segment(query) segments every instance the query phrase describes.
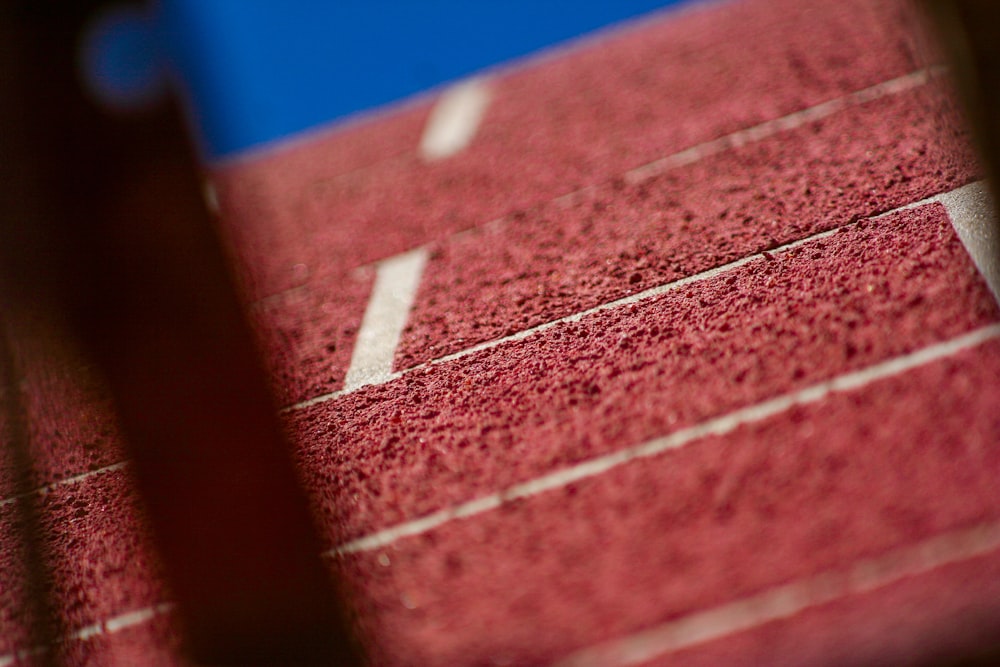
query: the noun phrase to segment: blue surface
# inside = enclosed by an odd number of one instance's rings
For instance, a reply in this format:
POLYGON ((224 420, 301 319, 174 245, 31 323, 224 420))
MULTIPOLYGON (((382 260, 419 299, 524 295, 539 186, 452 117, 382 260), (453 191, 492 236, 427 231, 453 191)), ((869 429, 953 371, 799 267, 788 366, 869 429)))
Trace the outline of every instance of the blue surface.
POLYGON ((364 110, 377 107, 474 72, 670 4, 680 0, 559 0, 161 0, 159 17, 167 50, 182 78, 200 130, 203 149, 208 158, 221 158, 364 110))

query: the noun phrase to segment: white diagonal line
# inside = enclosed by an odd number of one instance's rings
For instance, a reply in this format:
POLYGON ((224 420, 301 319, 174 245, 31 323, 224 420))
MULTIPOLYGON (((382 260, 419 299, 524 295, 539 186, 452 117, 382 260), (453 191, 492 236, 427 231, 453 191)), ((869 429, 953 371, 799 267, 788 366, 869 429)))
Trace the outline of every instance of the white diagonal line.
MULTIPOLYGON (((128 465, 128 461, 119 461, 119 462, 100 468, 59 480, 53 482, 47 485, 37 488, 30 492, 32 495, 44 495, 59 487, 80 483, 92 477, 123 469, 128 465)), ((24 497, 28 494, 20 494, 0 500, 0 507, 16 502, 20 498, 24 497)))
MULTIPOLYGON (((995 324, 950 341, 747 408, 668 436, 506 489, 348 543, 336 550, 343 553, 373 549, 406 536, 424 532, 452 520, 489 511, 511 499, 530 496, 600 473, 637 458, 652 456, 704 435, 729 432, 739 424, 755 422, 788 409, 792 405, 820 400, 832 391, 843 391, 926 364, 1000 336, 1000 328, 995 324), (687 432, 686 442, 677 437, 687 432)), ((329 400, 369 383, 388 381, 403 374, 391 372, 392 359, 428 254, 425 247, 381 262, 374 292, 390 293, 380 298, 385 315, 371 316, 376 323, 367 334, 362 326, 344 390, 295 405, 293 409, 329 400), (380 281, 390 285, 394 274, 402 278, 396 288, 379 286, 380 281)), ((846 108, 923 85, 939 70, 921 70, 693 147, 626 172, 629 181, 642 180, 663 171, 818 120, 846 108)), ((936 200, 945 205, 959 234, 995 295, 998 291, 997 264, 987 262, 976 248, 997 248, 996 234, 983 241, 974 237, 981 232, 980 191, 960 189, 902 208, 909 208, 936 200)), ((1000 544, 1000 528, 993 524, 968 533, 946 535, 904 552, 925 554, 917 571, 923 571, 947 562, 992 551, 1000 544)), ((405 371, 455 359, 514 340, 522 339, 562 322, 575 321, 591 313, 647 299, 667 291, 741 266, 761 255, 753 255, 727 265, 529 329, 509 337, 482 344, 405 371)), ((443 157, 450 150, 461 150, 474 135, 490 95, 483 88, 478 93, 479 103, 466 102, 464 125, 472 129, 455 133, 455 138, 431 141, 427 158, 443 157)), ((81 639, 115 632, 142 623, 172 608, 171 604, 161 604, 117 616, 73 632, 67 639, 81 639)), ((896 576, 878 560, 856 564, 848 580, 861 582, 857 591, 881 586, 907 573, 896 576)), ((754 607, 774 600, 795 602, 796 590, 785 587, 760 596, 732 604, 754 607)), ((34 491, 43 494, 54 488, 126 467, 125 461, 59 481, 34 491)), ((6 667, 44 650, 36 648, 0 655, 0 667, 6 667)), ((770 251, 774 254, 833 233, 828 232, 770 251)), ((827 590, 830 578, 819 577, 809 580, 816 590, 827 590)), ((823 600, 822 594, 811 594, 811 605, 823 600)), ((0 506, 16 501, 15 497, 0 500, 0 506)), ((421 145, 432 131, 430 122, 421 145)), ((374 307, 370 302, 365 321, 374 307)))
POLYGON ((476 133, 490 101, 490 89, 482 79, 471 79, 450 87, 444 92, 430 114, 420 142, 419 151, 422 158, 428 161, 443 159, 460 152, 471 142, 476 133))
MULTIPOLYGON (((626 171, 623 176, 628 183, 640 182, 665 171, 690 164, 732 148, 763 140, 780 132, 789 130, 829 116, 842 110, 913 89, 925 84, 946 70, 942 67, 932 67, 914 71, 910 73, 798 111, 707 141, 626 171)), ((593 184, 553 197, 551 201, 571 201, 586 191, 594 188, 598 184, 593 184)), ((502 222, 502 218, 482 224, 486 226, 502 222)), ((455 233, 464 234, 477 228, 475 226, 455 233)), ((271 299, 285 292, 279 292, 259 300, 271 299)), ((294 287, 286 291, 298 289, 294 287)))
POLYGON ((754 423, 784 412, 795 406, 818 402, 833 392, 854 390, 881 379, 891 377, 980 345, 1000 336, 1000 323, 981 328, 948 341, 940 343, 855 371, 723 415, 661 437, 553 472, 484 497, 443 509, 417 519, 399 524, 351 541, 330 551, 327 555, 342 554, 372 550, 386 546, 402 538, 421 534, 457 519, 473 516, 499 507, 510 500, 530 497, 599 475, 633 460, 652 457, 710 435, 724 435, 745 424, 754 423))
MULTIPOLYGON (((380 382, 387 382, 431 365, 454 361, 475 353, 508 343, 528 338, 562 323, 575 322, 591 314, 647 300, 686 285, 711 278, 735 269, 763 256, 758 253, 715 268, 620 299, 530 328, 503 338, 491 340, 401 371, 382 373, 380 382)), ((944 204, 954 219, 979 218, 990 215, 989 211, 978 210, 976 206, 989 206, 989 199, 976 195, 985 186, 981 181, 957 189, 906 205, 877 216, 872 219, 889 216, 901 211, 920 207, 935 202, 944 204)), ((80 482, 90 477, 124 468, 128 463, 123 461, 106 467, 54 482, 33 492, 45 494, 58 486, 80 482)), ((299 409, 326 402, 350 393, 362 385, 352 387, 315 397, 286 408, 285 411, 299 409)), ((772 255, 780 254, 805 244, 831 236, 843 228, 838 228, 801 239, 769 251, 772 255)), ((18 496, 0 499, 0 506, 15 502, 18 496)), ((421 248, 422 252, 426 255, 426 248, 421 248)))
POLYGON ((689 148, 625 172, 626 181, 632 183, 640 182, 668 170, 688 165, 730 149, 757 142, 783 132, 803 126, 847 109, 924 85, 941 72, 942 68, 920 69, 908 74, 796 112, 698 144, 689 148))
MULTIPOLYGON (((479 352, 512 342, 520 341, 562 324, 573 323, 593 314, 647 300, 693 283, 712 278, 764 257, 763 253, 755 253, 726 264, 636 293, 631 295, 528 328, 505 337, 485 341, 467 348, 400 371, 383 374, 377 382, 370 382, 365 384, 381 384, 433 365, 454 361, 479 352)), ((363 385, 352 385, 346 382, 343 389, 318 396, 287 407, 284 411, 297 410, 330 401, 353 392, 363 385)), ((783 253, 807 243, 822 239, 837 233, 839 227, 767 251, 772 255, 783 253)))
MULTIPOLYGON (((977 528, 945 534, 877 559, 856 562, 846 574, 825 574, 692 615, 653 630, 571 656, 567 665, 615 664, 605 660, 608 655, 640 656, 629 659, 639 663, 651 656, 718 637, 782 617, 847 594, 871 590, 908 575, 917 574, 939 566, 991 552, 1000 546, 1000 524, 985 524, 977 528)), ((350 542, 325 554, 329 556, 377 549, 408 536, 421 534, 451 521, 487 512, 515 499, 533 496, 607 471, 625 463, 675 449, 703 436, 726 434, 744 424, 754 423, 799 405, 820 401, 832 392, 852 390, 959 353, 1000 337, 1000 324, 982 328, 956 338, 751 406, 654 440, 516 485, 501 492, 442 510, 350 542)), ((108 619, 74 631, 64 640, 81 639, 112 633, 144 622, 171 609, 173 604, 163 603, 108 619)), ((0 655, 0 667, 7 667, 47 649, 31 648, 0 655)))
POLYGON ((392 374, 392 364, 401 333, 405 325, 422 276, 428 253, 426 249, 422 248, 391 258, 379 264, 372 294, 359 331, 345 380, 345 390, 353 390, 365 385, 385 382, 392 374))
MULTIPOLYGON (((764 252, 746 256, 728 263, 606 303, 534 326, 504 337, 485 341, 470 347, 417 365, 403 370, 390 373, 382 376, 381 383, 392 381, 407 374, 424 369, 429 366, 454 361, 479 352, 513 342, 520 341, 562 324, 576 322, 593 314, 641 302, 694 283, 710 279, 743 266, 750 262, 764 258, 764 252)), ((771 255, 779 255, 806 244, 827 238, 857 223, 851 223, 779 246, 766 252, 771 255)), ((359 387, 345 385, 344 389, 317 396, 284 408, 286 412, 305 408, 330 401, 351 393, 359 387)), ((872 217, 874 219, 889 216, 898 212, 941 201, 942 195, 936 195, 872 217)))
MULTIPOLYGON (((174 606, 169 603, 162 603, 156 605, 125 613, 78 629, 66 635, 61 642, 77 640, 85 641, 96 637, 113 634, 121 631, 147 622, 158 616, 171 610, 174 606)), ((34 647, 14 651, 0 656, 0 667, 11 667, 17 664, 21 664, 31 657, 46 652, 50 647, 34 647)))
POLYGON ((1000 304, 1000 228, 1000 222, 997 218, 990 194, 985 182, 973 183, 940 196, 936 199, 945 206, 957 234, 963 243, 996 299, 1000 304))
POLYGON ((895 550, 874 558, 857 561, 846 570, 831 571, 767 590, 762 593, 691 614, 644 631, 581 650, 558 662, 556 667, 614 667, 639 664, 667 654, 796 615, 807 609, 851 595, 876 590, 908 577, 922 574, 943 566, 995 552, 1000 546, 1000 523, 984 523, 971 528, 941 534, 916 544, 895 550))
MULTIPOLYGON (((298 410, 337 399, 369 384, 382 384, 433 365, 450 362, 509 343, 523 340, 564 323, 573 323, 593 314, 647 300, 696 282, 706 280, 736 269, 752 261, 763 258, 763 253, 757 253, 705 271, 523 330, 502 338, 490 340, 400 371, 392 372, 392 361, 406 317, 399 314, 409 312, 414 294, 405 294, 395 298, 391 295, 393 282, 402 275, 402 283, 410 284, 414 293, 428 253, 427 247, 389 259, 386 263, 410 259, 396 264, 380 265, 372 295, 361 326, 343 389, 317 396, 284 408, 283 412, 298 410), (413 257, 418 251, 423 259, 413 257), (377 312, 385 310, 388 315, 377 312)), ((782 254, 797 247, 837 234, 839 227, 769 250, 771 255, 782 254)), ((111 466, 59 481, 35 491, 43 494, 53 487, 82 480, 92 476, 124 467, 128 462, 120 462, 111 466)), ((915 208, 938 200, 937 196, 895 210, 915 208)), ((0 506, 14 502, 16 496, 0 500, 0 506)))

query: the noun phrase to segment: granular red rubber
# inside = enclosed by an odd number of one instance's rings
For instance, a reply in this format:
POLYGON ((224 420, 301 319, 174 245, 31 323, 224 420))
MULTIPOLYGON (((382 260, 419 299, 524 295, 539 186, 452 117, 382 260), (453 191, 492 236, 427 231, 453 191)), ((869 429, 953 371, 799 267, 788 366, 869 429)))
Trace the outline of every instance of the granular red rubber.
MULTIPOLYGON (((36 338, 17 341, 18 366, 25 376, 20 386, 29 426, 29 446, 33 469, 27 484, 31 489, 121 461, 125 455, 110 400, 100 381, 75 351, 49 337, 40 335, 36 338)), ((11 456, 0 456, 0 498, 7 498, 15 493, 16 486, 11 456)), ((6 417, 0 410, 0 425, 6 417)))
MULTIPOLYGON (((404 366, 791 240, 962 185, 975 175, 952 111, 932 83, 634 185, 622 180, 624 171, 708 140, 911 72, 922 65, 907 37, 911 19, 896 0, 800 3, 794 0, 752 0, 703 8, 612 36, 601 43, 492 77, 493 102, 470 148, 448 160, 424 165, 414 153, 433 99, 216 168, 213 174, 249 296, 275 295, 254 305, 257 324, 283 403, 339 388, 372 283, 371 261, 430 242, 436 246, 399 361, 404 366), (663 238, 664 222, 685 225, 689 240, 663 238), (452 234, 500 218, 505 221, 458 238, 452 234), (572 201, 550 201, 580 187, 592 188, 572 201)), ((996 495, 1000 343, 992 342, 962 354, 580 482, 331 563, 355 593, 359 620, 382 664, 535 664, 773 586, 911 545, 912 541, 1000 517, 996 495)), ((1000 313, 938 205, 851 225, 844 232, 644 302, 598 314, 288 415, 303 473, 331 547, 359 536, 943 340, 1000 320, 1000 313)), ((901 664, 928 645, 975 639, 980 614, 996 619, 996 555, 940 570, 656 661, 665 664, 828 663, 869 650, 901 664)), ((55 556, 54 598, 70 631, 167 600, 125 468, 39 494, 45 542, 55 556)), ((121 449, 101 387, 73 363, 30 366, 26 387, 40 484, 117 462, 121 449)), ((62 646, 70 665, 178 665, 177 632, 168 613, 138 626, 62 646)), ((0 653, 28 646, 14 533, 14 503, 0 504, 0 653)), ((10 468, 1 468, 0 489, 13 490, 10 468)))
MULTIPOLYGON (((414 155, 372 164, 360 159, 362 170, 349 172, 340 159, 324 169, 340 139, 336 132, 327 143, 302 144, 287 151, 296 155, 266 155, 216 174, 227 228, 236 236, 252 293, 259 297, 305 282, 297 265, 305 264, 313 275, 355 267, 538 204, 581 187, 606 181, 629 169, 711 139, 908 73, 920 66, 904 36, 910 20, 897 2, 824 2, 805 5, 795 0, 756 1, 690 11, 669 21, 653 22, 603 40, 600 48, 582 49, 557 60, 543 60, 495 80, 493 101, 471 146, 460 154, 441 162, 423 163, 414 155)), ((410 129, 391 134, 406 142, 403 151, 415 151, 417 144, 410 129)), ((419 112, 413 110, 400 122, 408 127, 419 112)))
MULTIPOLYGON (((650 459, 639 460, 557 490, 507 504, 500 510, 453 522, 381 550, 350 557, 350 567, 386 665, 486 664, 501 659, 517 665, 544 665, 576 649, 623 636, 692 613, 895 550, 946 531, 1000 518, 1000 499, 994 489, 1000 469, 1000 417, 993 408, 1000 399, 1000 343, 995 341, 945 360, 742 427, 725 436, 710 436, 650 459)), ((945 619, 950 606, 995 607, 995 584, 982 590, 956 589, 941 607, 893 608, 874 597, 868 609, 883 612, 882 628, 894 621, 897 632, 880 638, 884 647, 913 641, 930 619, 945 619)), ((822 647, 826 627, 804 623, 784 643, 791 649, 810 643, 813 629, 822 647)), ((767 649, 763 644, 735 662, 749 665, 767 649)), ((1000 568, 1000 557, 993 556, 991 569, 1000 568)))
MULTIPOLYGON (((54 606, 60 613, 63 626, 70 631, 88 626, 119 614, 147 607, 168 599, 137 503, 131 481, 123 471, 99 474, 80 483, 57 487, 37 500, 42 522, 40 529, 45 551, 51 559, 52 584, 49 592, 54 606)), ((16 614, 23 591, 19 567, 4 567, 0 574, 0 601, 4 614, 16 614)), ((6 619, 2 639, 4 652, 24 646, 25 620, 15 615, 6 619)), ((0 536, 0 555, 16 564, 18 556, 17 536, 10 532, 11 518, 5 518, 0 536)), ((13 517, 13 505, 3 508, 5 517, 13 517)))
POLYGON ((353 344, 372 289, 374 270, 328 274, 305 286, 270 297, 256 304, 253 313, 279 403, 284 406, 331 392, 341 387, 351 358, 353 344))
POLYGON ((71 642, 64 647, 62 653, 68 667, 88 665, 111 665, 153 667, 195 667, 179 656, 179 633, 171 614, 163 614, 143 623, 85 641, 71 642))
POLYGON ((24 553, 20 545, 19 534, 16 529, 18 518, 18 514, 14 505, 0 505, 0 626, 3 630, 0 634, 0 655, 25 645, 29 639, 28 626, 29 619, 22 617, 20 610, 24 609, 26 591, 24 583, 27 573, 24 560, 24 553))
POLYGON ((397 366, 403 368, 671 281, 865 217, 884 212, 962 185, 975 178, 971 156, 955 146, 964 146, 955 116, 950 113, 937 83, 847 110, 801 128, 707 158, 636 185, 616 181, 585 194, 571 205, 552 203, 516 216, 502 227, 450 238, 436 245, 397 355, 397 366))
POLYGON ((855 595, 800 613, 794 617, 643 663, 641 667, 712 667, 723 664, 735 667, 748 667, 765 664, 793 667, 838 667, 842 665, 867 665, 924 666, 930 664, 954 664, 955 656, 976 656, 996 641, 1000 612, 1000 554, 992 554, 948 565, 868 593, 855 595))
POLYGON ((863 221, 832 236, 641 303, 592 315, 577 323, 560 325, 530 338, 406 375, 385 385, 365 388, 334 401, 291 413, 291 430, 301 447, 308 484, 330 525, 343 525, 343 537, 352 537, 511 485, 567 465, 655 437, 779 394, 953 337, 998 319, 997 307, 953 231, 941 206, 934 204, 874 221, 863 221))
POLYGON ((128 473, 117 471, 97 476, 74 486, 58 488, 46 495, 41 506, 45 520, 44 529, 49 540, 48 548, 55 556, 55 593, 67 628, 78 628, 121 613, 138 609, 169 599, 163 586, 148 533, 128 473))

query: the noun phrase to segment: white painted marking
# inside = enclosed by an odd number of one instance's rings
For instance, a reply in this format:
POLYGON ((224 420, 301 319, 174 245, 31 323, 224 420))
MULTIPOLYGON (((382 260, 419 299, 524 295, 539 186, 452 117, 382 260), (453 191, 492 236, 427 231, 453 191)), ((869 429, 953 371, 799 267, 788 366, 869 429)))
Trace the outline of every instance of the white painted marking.
POLYGON ((754 423, 785 412, 795 406, 818 402, 833 393, 855 390, 875 381, 891 377, 978 346, 1000 336, 1000 323, 981 328, 959 337, 855 371, 720 416, 656 439, 583 462, 508 488, 497 493, 437 511, 418 519, 393 526, 347 543, 330 551, 327 555, 345 554, 382 548, 402 538, 422 534, 447 523, 495 509, 512 500, 530 497, 599 475, 634 460, 648 458, 681 447, 707 436, 728 434, 743 425, 754 423))
POLYGON ((474 137, 489 104, 491 94, 488 86, 482 79, 471 79, 450 87, 444 92, 432 110, 420 142, 419 151, 422 158, 428 161, 443 159, 452 156, 467 147, 474 137))
MULTIPOLYGON (((992 326, 924 350, 711 420, 668 436, 567 469, 349 542, 329 553, 348 553, 379 548, 407 536, 423 533, 450 521, 498 508, 506 501, 538 494, 606 471, 634 459, 652 456, 708 434, 727 433, 741 424, 758 421, 797 404, 817 401, 834 391, 844 391, 942 358, 1000 336, 1000 326, 992 326)), ((732 270, 762 256, 758 254, 502 338, 484 343, 394 374, 391 363, 427 259, 426 246, 380 262, 372 299, 365 314, 343 390, 310 399, 284 409, 293 410, 332 400, 366 385, 387 382, 430 365, 455 360, 486 349, 525 338, 565 322, 575 322, 588 315, 655 297, 667 291, 732 270)), ((940 68, 924 69, 692 147, 625 172, 628 182, 642 181, 658 173, 813 122, 847 108, 924 85, 940 72, 940 68)), ((432 113, 421 141, 421 154, 427 160, 440 159, 463 149, 473 138, 489 102, 489 91, 481 81, 471 80, 445 93, 432 113)), ((957 231, 996 295, 998 269, 979 248, 997 248, 995 230, 983 240, 982 196, 977 189, 962 189, 905 206, 884 215, 938 201, 947 207, 957 231)), ((74 631, 67 639, 81 639, 112 633, 147 621, 173 607, 169 602, 126 614, 74 631)), ((124 461, 39 488, 33 492, 44 495, 54 489, 128 466, 124 461)), ((0 667, 7 667, 45 650, 34 647, 0 656, 0 667)), ((837 232, 832 230, 768 251, 774 255, 837 232)), ((208 206, 217 211, 217 194, 207 181, 204 192, 208 206)), ((704 613, 711 614, 741 605, 753 607, 755 597, 704 613)), ((777 588, 769 600, 793 599, 795 594, 777 588)), ((861 563, 860 570, 885 570, 876 563, 861 563)), ((20 495, 0 500, 0 506, 15 502, 20 495)), ((579 190, 556 198, 571 200, 579 190)), ((999 538, 994 535, 989 550, 995 549, 999 538)), ((932 545, 928 551, 947 551, 932 545)), ((699 616, 675 622, 681 624, 699 616)))
POLYGON ((401 333, 405 325, 429 254, 424 247, 408 253, 391 258, 379 264, 373 291, 358 334, 345 382, 345 391, 351 391, 366 385, 384 383, 392 374, 392 366, 401 333))
MULTIPOLYGON (((646 631, 581 650, 558 663, 558 667, 581 667, 637 664, 668 653, 750 629, 772 621, 793 616, 809 608, 851 595, 873 591, 910 576, 923 574, 943 566, 989 554, 1000 548, 1000 523, 986 523, 968 529, 944 533, 919 543, 893 551, 876 558, 857 561, 846 571, 830 571, 704 611, 697 612, 646 631)), ((113 633, 141 624, 169 611, 174 607, 169 602, 121 615, 78 630, 66 637, 63 641, 80 640, 113 633)), ((0 655, 0 667, 8 667, 48 649, 37 647, 0 655)))
MULTIPOLYGON (((112 472, 123 469, 128 465, 128 461, 121 461, 114 464, 98 469, 63 479, 38 488, 32 491, 31 494, 36 495, 45 495, 57 488, 82 482, 95 476, 112 472)), ((25 493, 0 500, 0 507, 16 502, 19 499, 25 497, 25 493)))
MULTIPOLYGON (((382 375, 377 382, 370 382, 365 384, 380 384, 391 381, 433 365, 454 361, 478 352, 491 349, 501 345, 522 340, 543 332, 561 324, 573 323, 593 314, 646 300, 697 282, 709 279, 740 267, 750 262, 764 257, 763 253, 757 253, 711 269, 610 302, 526 329, 508 336, 483 342, 465 349, 403 370, 382 375)), ((284 412, 305 408, 330 401, 353 392, 363 385, 353 385, 346 382, 343 389, 309 399, 285 408, 284 412)), ((838 228, 802 239, 768 251, 771 255, 780 254, 807 243, 828 237, 838 232, 838 228)))
POLYGON ((644 631, 584 649, 558 662, 555 667, 607 667, 639 664, 661 656, 796 615, 810 608, 850 596, 879 589, 911 576, 920 575, 949 564, 961 562, 995 552, 1000 546, 1000 523, 987 523, 968 529, 945 533, 916 544, 893 551, 874 558, 857 561, 848 570, 830 571, 765 591, 759 594, 688 615, 644 631))
MULTIPOLYGON (((661 627, 571 656, 567 665, 606 664, 607 650, 626 657, 632 664, 660 654, 791 615, 840 596, 880 587, 900 578, 995 550, 1000 544, 1000 525, 993 524, 967 532, 944 535, 880 560, 861 561, 852 568, 840 593, 834 593, 836 581, 830 573, 684 618, 661 627)), ((742 425, 754 423, 801 405, 818 402, 832 393, 854 390, 881 379, 891 377, 1000 338, 1000 324, 994 324, 947 341, 744 408, 636 446, 578 464, 492 494, 397 525, 341 545, 325 554, 331 556, 380 549, 406 537, 422 534, 447 523, 493 510, 512 500, 534 496, 603 473, 634 460, 655 456, 707 436, 727 434, 742 425)), ((758 254, 668 284, 445 357, 428 363, 441 363, 510 341, 522 339, 562 322, 577 321, 588 314, 640 301, 686 284, 716 276, 762 256, 758 254)), ((81 628, 66 638, 84 639, 138 625, 172 608, 168 602, 81 628)), ((882 217, 937 201, 957 208, 948 198, 958 199, 968 210, 962 215, 979 215, 969 201, 975 201, 973 185, 916 202, 875 217, 882 217)), ((58 486, 79 482, 93 476, 126 467, 125 461, 39 488, 35 493, 45 493, 58 486)), ((0 667, 7 667, 45 650, 33 647, 0 656, 0 667)), ((835 229, 768 251, 774 255, 839 232, 835 229)), ((337 392, 293 408, 327 400, 347 392, 337 392)), ((403 273, 421 274, 426 252, 422 251, 418 270, 403 273)), ((411 293, 420 278, 409 280, 411 293)), ((2 505, 15 501, 16 497, 0 501, 2 505)), ((395 372, 382 381, 403 375, 395 372)))
POLYGON ((625 173, 626 181, 632 183, 641 182, 668 170, 691 164, 724 151, 760 141, 782 132, 797 128, 827 117, 846 109, 909 90, 924 85, 941 72, 942 68, 930 68, 917 71, 793 113, 696 145, 682 151, 635 168, 625 173))
POLYGON ((36 648, 29 649, 20 649, 4 655, 0 655, 0 667, 9 667, 23 664, 33 656, 43 653, 48 649, 36 648))
MULTIPOLYGON (((673 4, 557 44, 543 48, 525 57, 517 58, 502 65, 490 68, 490 75, 504 75, 514 73, 596 47, 616 38, 629 34, 668 18, 694 14, 708 9, 714 4, 726 4, 729 0, 699 0, 698 2, 673 4)), ((296 147, 315 143, 333 135, 341 135, 356 128, 419 106, 433 97, 433 93, 423 92, 383 106, 373 111, 368 111, 320 125, 214 160, 213 165, 218 167, 251 163, 276 152, 286 153, 296 147)))
MULTIPOLYGON (((395 339, 376 336, 363 322, 344 389, 315 397, 285 408, 283 412, 300 409, 327 402, 348 394, 367 384, 382 384, 433 365, 449 362, 508 343, 525 339, 561 324, 576 322, 592 314, 640 302, 693 283, 712 278, 740 267, 754 260, 763 258, 763 253, 754 254, 715 268, 662 285, 518 332, 509 336, 484 342, 471 347, 398 372, 391 372, 391 363, 406 316, 399 314, 405 310, 408 314, 428 253, 426 246, 392 258, 380 265, 369 313, 373 308, 374 302, 392 300, 385 296, 376 299, 375 294, 392 290, 388 285, 400 278, 388 274, 400 271, 402 283, 408 284, 413 293, 400 295, 395 307, 386 307, 398 322, 391 327, 396 330, 395 339), (371 373, 372 381, 362 381, 362 361, 353 358, 363 356, 359 350, 363 337, 382 340, 371 344, 370 357, 382 359, 371 364, 381 369, 371 373), (351 384, 352 375, 356 384, 351 384)), ((980 220, 989 215, 988 210, 980 208, 989 204, 988 199, 979 194, 985 186, 980 182, 912 203, 873 217, 877 219, 933 203, 943 203, 953 220, 960 219, 967 228, 972 225, 968 220, 980 220)), ((128 463, 123 461, 104 468, 68 478, 38 489, 34 493, 43 494, 56 487, 82 481, 92 476, 123 469, 128 463)), ((800 246, 837 234, 841 228, 836 228, 769 250, 772 255, 781 254, 800 246)), ((17 501, 18 495, 0 500, 0 507, 17 501)), ((373 314, 371 318, 383 321, 383 317, 373 314)), ((366 311, 365 322, 369 319, 366 311)))
POLYGON ((220 207, 217 190, 215 186, 211 180, 205 179, 202 185, 202 192, 205 203, 208 209, 212 214, 217 215, 220 213, 220 207))
MULTIPOLYGON (((908 74, 790 114, 680 151, 674 154, 634 168, 624 173, 625 180, 631 183, 640 182, 670 169, 684 166, 729 149, 765 139, 779 132, 795 128, 826 117, 845 109, 915 88, 925 84, 945 71, 941 66, 913 71, 908 74)), ((569 205, 597 186, 593 184, 555 197, 549 201, 562 205, 569 205)), ((504 218, 489 221, 479 227, 485 227, 504 223, 504 218)), ((478 228, 474 227, 455 233, 466 234, 478 228)), ((271 299, 284 293, 280 292, 260 300, 271 299)), ((915 206, 925 202, 918 202, 915 206)))
MULTIPOLYGON (((100 636, 114 634, 128 628, 143 624, 162 614, 169 612, 174 606, 169 603, 161 603, 147 608, 125 613, 97 623, 80 628, 66 635, 61 641, 65 642, 77 640, 84 641, 100 636)), ((24 662, 28 658, 45 652, 51 647, 34 647, 27 649, 22 649, 0 656, 0 667, 7 667, 24 662)))
MULTIPOLYGON (((694 283, 710 279, 743 266, 752 261, 765 258, 763 253, 756 253, 723 265, 610 302, 526 329, 508 336, 483 342, 460 351, 399 371, 384 375, 380 383, 392 381, 410 373, 419 371, 430 366, 457 360, 472 354, 531 337, 561 324, 577 322, 593 314, 641 302, 694 283)), ((829 237, 853 225, 849 224, 794 241, 767 251, 771 255, 779 255, 803 245, 829 237)), ((284 408, 283 412, 301 409, 331 401, 351 393, 358 388, 345 385, 344 389, 317 396, 284 408)), ((903 210, 907 210, 939 201, 942 195, 938 195, 871 217, 875 219, 888 216, 903 210)))
POLYGON ((1000 304, 1000 222, 997 218, 991 196, 985 182, 977 182, 952 191, 937 198, 945 207, 956 231, 996 299, 1000 304))
POLYGON ((103 623, 104 629, 103 634, 112 634, 118 632, 123 629, 138 625, 152 619, 157 616, 170 610, 172 605, 168 603, 158 605, 127 613, 108 620, 103 623))

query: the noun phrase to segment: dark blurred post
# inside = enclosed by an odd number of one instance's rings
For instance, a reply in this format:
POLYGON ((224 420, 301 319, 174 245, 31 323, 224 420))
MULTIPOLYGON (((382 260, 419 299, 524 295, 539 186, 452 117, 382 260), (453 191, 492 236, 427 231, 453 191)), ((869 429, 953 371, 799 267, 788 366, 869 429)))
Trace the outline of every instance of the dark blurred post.
MULTIPOLYGON (((994 202, 1000 202, 1000 90, 1000 0, 918 0, 926 16, 931 35, 946 56, 950 75, 956 85, 964 113, 972 131, 976 150, 984 167, 994 202)), ((927 667, 952 666, 974 667, 1000 664, 1000 635, 995 635, 993 640, 981 646, 979 650, 959 655, 929 656, 921 663, 927 667)), ((1000 632, 1000 622, 994 617, 983 621, 1000 632)), ((1000 263, 1000 257, 994 257, 992 261, 1000 263)), ((994 216, 993 224, 998 225, 998 218, 994 216)))
POLYGON ((357 664, 318 540, 221 247, 201 197, 200 179, 173 100, 134 113, 112 114, 90 98, 81 85, 78 57, 82 29, 101 7, 99 0, 7 0, 0 9, 0 136, 3 212, 0 221, 0 306, 7 317, 44 321, 76 337, 104 375, 114 397, 135 470, 191 655, 198 662, 223 665, 357 664))
POLYGON ((1000 3, 995 0, 919 0, 929 20, 931 30, 948 61, 951 76, 956 83, 966 117, 973 132, 977 150, 986 170, 995 202, 1000 178, 1000 3))

